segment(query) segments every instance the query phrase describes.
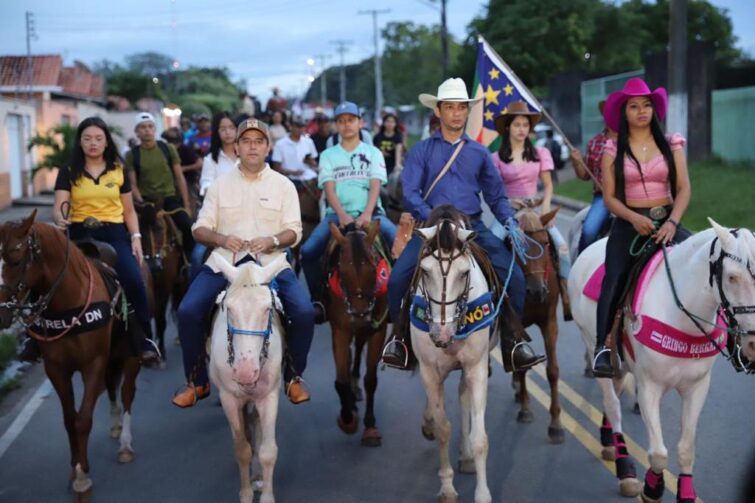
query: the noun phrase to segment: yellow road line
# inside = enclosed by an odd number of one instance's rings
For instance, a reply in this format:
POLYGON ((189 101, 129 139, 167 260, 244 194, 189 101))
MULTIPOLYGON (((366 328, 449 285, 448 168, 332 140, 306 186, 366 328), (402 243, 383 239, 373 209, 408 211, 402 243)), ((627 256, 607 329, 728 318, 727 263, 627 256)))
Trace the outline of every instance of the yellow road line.
MULTIPOLYGON (((586 399, 577 392, 563 380, 558 381, 559 394, 574 406, 584 413, 587 418, 599 428, 601 426, 603 414, 586 399)), ((649 468, 648 455, 647 451, 638 444, 625 432, 623 433, 628 450, 631 456, 635 459, 643 466, 646 471, 649 468)), ((667 470, 664 470, 664 479, 667 489, 676 495, 677 489, 677 478, 667 470)), ((544 365, 538 365, 533 370, 540 376, 547 381, 546 369, 544 365)), ((550 394, 547 395, 548 400, 546 409, 550 406, 550 394)))

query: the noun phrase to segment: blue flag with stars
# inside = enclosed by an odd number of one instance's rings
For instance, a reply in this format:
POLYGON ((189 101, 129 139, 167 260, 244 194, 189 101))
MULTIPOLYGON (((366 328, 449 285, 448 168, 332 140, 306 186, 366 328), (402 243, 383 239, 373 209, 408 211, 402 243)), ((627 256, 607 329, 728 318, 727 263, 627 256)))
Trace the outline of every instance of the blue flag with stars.
POLYGON ((473 93, 476 98, 483 97, 482 106, 476 106, 471 110, 466 130, 467 134, 473 139, 492 150, 497 150, 497 140, 499 136, 494 123, 496 117, 506 112, 509 104, 515 101, 524 101, 530 110, 540 112, 542 108, 538 101, 482 36, 478 36, 478 53, 473 93))

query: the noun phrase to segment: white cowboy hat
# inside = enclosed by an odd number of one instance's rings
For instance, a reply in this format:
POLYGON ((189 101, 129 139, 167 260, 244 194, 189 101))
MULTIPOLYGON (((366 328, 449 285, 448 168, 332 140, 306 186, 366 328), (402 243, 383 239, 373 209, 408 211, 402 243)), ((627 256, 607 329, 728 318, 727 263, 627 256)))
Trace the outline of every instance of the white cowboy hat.
POLYGON ((466 102, 471 104, 475 104, 483 99, 483 97, 477 98, 469 98, 467 88, 462 78, 450 78, 443 82, 438 88, 437 96, 426 93, 419 94, 419 101, 425 106, 431 109, 435 109, 438 103, 443 101, 458 102, 466 102))

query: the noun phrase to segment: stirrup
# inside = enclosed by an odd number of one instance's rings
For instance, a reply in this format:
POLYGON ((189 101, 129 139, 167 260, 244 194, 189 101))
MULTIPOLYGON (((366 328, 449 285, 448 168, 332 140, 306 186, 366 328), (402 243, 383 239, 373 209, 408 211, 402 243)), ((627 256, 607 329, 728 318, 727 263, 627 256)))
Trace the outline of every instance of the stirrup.
POLYGON ((604 371, 596 371, 596 364, 599 357, 604 353, 609 353, 609 363, 610 361, 610 357, 611 349, 604 346, 600 351, 596 352, 593 358, 592 363, 592 369, 594 376, 599 378, 602 377, 606 377, 610 378, 614 377, 614 372, 613 365, 611 365, 611 370, 609 374, 604 371))
POLYGON ((404 341, 394 337, 386 343, 381 354, 381 359, 384 365, 393 368, 401 369, 402 370, 408 368, 409 354, 408 347, 404 341), (386 362, 385 358, 387 350, 393 344, 398 344, 403 346, 404 352, 404 362, 402 367, 397 366, 393 364, 386 362))
POLYGON ((544 356, 539 358, 531 346, 527 341, 521 340, 514 344, 509 355, 509 360, 511 372, 517 372, 523 370, 527 370, 542 362, 546 359, 544 356), (517 367, 514 362, 514 354, 519 346, 525 346, 529 351, 535 358, 535 361, 531 364, 527 366, 523 367, 517 367))

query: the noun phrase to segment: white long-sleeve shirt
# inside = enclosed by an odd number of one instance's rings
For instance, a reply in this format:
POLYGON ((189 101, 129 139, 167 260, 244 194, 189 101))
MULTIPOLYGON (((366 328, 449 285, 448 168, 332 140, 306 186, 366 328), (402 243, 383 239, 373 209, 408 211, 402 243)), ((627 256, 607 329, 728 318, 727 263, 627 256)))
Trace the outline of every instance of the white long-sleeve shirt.
POLYGON ((231 158, 221 149, 219 153, 217 162, 213 161, 211 153, 204 157, 200 180, 200 195, 204 197, 210 185, 220 176, 231 171, 237 166, 238 162, 237 160, 231 158))

